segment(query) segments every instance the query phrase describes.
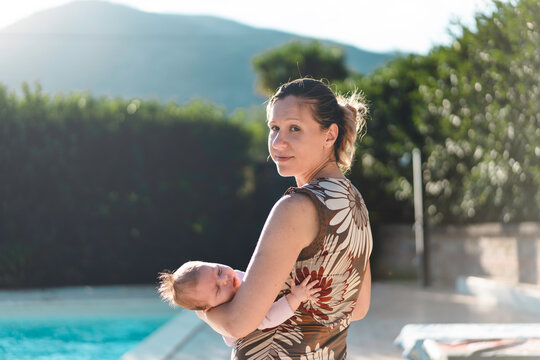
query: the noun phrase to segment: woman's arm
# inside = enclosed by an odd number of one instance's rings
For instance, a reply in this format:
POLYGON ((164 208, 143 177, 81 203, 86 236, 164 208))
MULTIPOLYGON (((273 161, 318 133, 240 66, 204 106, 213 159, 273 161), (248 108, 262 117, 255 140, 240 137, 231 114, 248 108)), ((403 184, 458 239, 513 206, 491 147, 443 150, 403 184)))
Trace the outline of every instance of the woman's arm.
POLYGON ((358 298, 357 297, 357 302, 354 309, 352 313, 351 321, 361 320, 366 316, 369 309, 370 304, 371 288, 371 279, 370 266, 368 261, 368 263, 361 286, 358 298))
POLYGON ((203 314, 198 315, 220 334, 235 337, 243 337, 256 329, 274 301, 293 268, 299 253, 314 240, 318 232, 318 218, 316 206, 309 198, 301 194, 292 194, 284 197, 278 201, 270 213, 263 229, 256 248, 247 269, 243 284, 231 301, 216 307, 203 314))

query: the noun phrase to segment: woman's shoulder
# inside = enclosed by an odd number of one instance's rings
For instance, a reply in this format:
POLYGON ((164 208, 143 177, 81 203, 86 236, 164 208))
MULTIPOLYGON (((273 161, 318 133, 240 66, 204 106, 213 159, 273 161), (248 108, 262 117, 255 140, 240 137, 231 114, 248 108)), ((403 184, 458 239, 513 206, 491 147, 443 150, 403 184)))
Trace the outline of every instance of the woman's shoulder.
POLYGON ((296 213, 300 213, 305 214, 311 212, 316 213, 316 207, 312 200, 308 196, 304 196, 300 194, 309 194, 309 190, 302 187, 295 188, 291 187, 285 193, 277 203, 275 204, 274 209, 281 212, 286 212, 292 215, 296 213))
POLYGON ((289 243, 296 243, 299 245, 298 254, 305 246, 309 245, 317 233, 318 229, 318 210, 311 199, 305 196, 293 193, 284 196, 276 202, 269 215, 263 231, 272 234, 279 234, 278 238, 289 243))

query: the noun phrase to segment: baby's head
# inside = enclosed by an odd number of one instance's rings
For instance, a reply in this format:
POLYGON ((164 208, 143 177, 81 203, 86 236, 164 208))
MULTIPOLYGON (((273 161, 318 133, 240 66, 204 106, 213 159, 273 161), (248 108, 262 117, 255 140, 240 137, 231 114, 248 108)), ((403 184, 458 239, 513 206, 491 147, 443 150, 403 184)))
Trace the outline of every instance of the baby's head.
POLYGON ((220 264, 197 261, 190 261, 185 263, 173 273, 167 272, 160 273, 158 278, 160 281, 158 291, 162 299, 168 302, 172 305, 176 304, 184 308, 191 310, 202 310, 206 311, 223 303, 230 301, 238 289, 241 283, 234 270, 228 266, 220 264))

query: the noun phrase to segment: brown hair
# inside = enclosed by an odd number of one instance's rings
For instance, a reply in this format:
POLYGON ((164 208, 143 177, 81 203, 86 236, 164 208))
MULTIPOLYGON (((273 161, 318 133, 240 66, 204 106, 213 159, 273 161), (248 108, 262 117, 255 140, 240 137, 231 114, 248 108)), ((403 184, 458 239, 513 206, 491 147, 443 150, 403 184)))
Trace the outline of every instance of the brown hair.
POLYGON ((308 78, 302 78, 287 83, 281 86, 269 100, 267 107, 267 114, 269 112, 277 100, 282 99, 288 96, 295 96, 305 101, 311 105, 312 114, 315 119, 320 125, 322 129, 328 129, 332 123, 338 125, 338 135, 334 145, 334 155, 337 163, 344 172, 348 171, 352 163, 355 151, 355 143, 359 133, 365 128, 365 126, 368 109, 363 97, 360 93, 354 92, 348 96, 336 96, 332 90, 325 84, 321 81, 308 78))
POLYGON ((199 270, 203 262, 199 261, 190 261, 185 263, 174 272, 166 271, 159 273, 158 278, 159 281, 158 292, 163 301, 165 301, 174 306, 175 304, 190 310, 204 310, 207 304, 204 304, 193 296, 198 280, 199 270))

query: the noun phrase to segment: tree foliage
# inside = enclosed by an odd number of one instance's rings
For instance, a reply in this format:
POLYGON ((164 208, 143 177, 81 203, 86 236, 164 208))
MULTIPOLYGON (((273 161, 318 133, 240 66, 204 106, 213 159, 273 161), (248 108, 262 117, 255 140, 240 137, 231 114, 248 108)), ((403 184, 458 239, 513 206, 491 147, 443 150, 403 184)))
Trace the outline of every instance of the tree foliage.
POLYGON ((540 213, 540 53, 540 5, 537 1, 523 0, 513 4, 495 1, 496 10, 491 16, 479 14, 476 18, 476 32, 463 27, 463 35, 455 40, 452 46, 435 49, 428 56, 438 63, 436 72, 419 87, 418 92, 425 105, 418 116, 424 120, 420 129, 426 140, 425 148, 424 180, 429 197, 428 214, 436 221, 494 221, 511 222, 540 219, 540 213))
POLYGON ((271 49, 257 56, 253 60, 253 64, 258 76, 258 87, 261 92, 266 95, 270 95, 276 91, 279 86, 295 78, 308 76, 319 79, 324 78, 331 82, 345 79, 349 73, 345 65, 345 53, 340 47, 332 46, 333 47, 325 46, 319 41, 304 42, 300 41, 294 41, 285 45, 271 49))

